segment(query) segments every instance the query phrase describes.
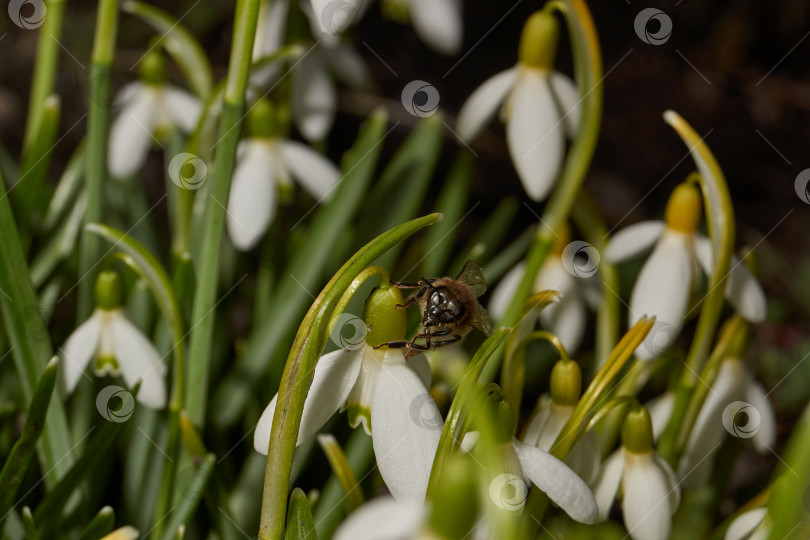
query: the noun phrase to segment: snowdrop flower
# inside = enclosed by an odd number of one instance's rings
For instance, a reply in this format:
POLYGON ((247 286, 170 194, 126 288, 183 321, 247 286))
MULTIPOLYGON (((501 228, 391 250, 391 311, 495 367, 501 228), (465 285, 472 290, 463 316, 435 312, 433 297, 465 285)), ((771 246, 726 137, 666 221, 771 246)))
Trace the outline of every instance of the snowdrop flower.
POLYGON ((601 519, 607 519, 612 503, 621 489, 622 495, 622 509, 626 528, 633 540, 664 540, 669 538, 672 523, 671 517, 678 507, 680 500, 680 489, 675 475, 667 463, 653 451, 652 426, 649 413, 642 406, 626 415, 622 430, 622 447, 611 455, 604 464, 601 475, 596 484, 595 493, 601 519))
POLYGON ((767 507, 760 507, 743 513, 733 520, 725 533, 724 540, 767 540, 770 536, 771 527, 767 513, 767 507))
POLYGON ((184 132, 189 132, 196 126, 201 110, 200 102, 189 93, 174 87, 165 82, 166 76, 166 64, 161 52, 154 51, 147 54, 140 63, 139 70, 140 81, 131 83, 122 89, 116 100, 122 102, 122 109, 112 125, 109 138, 108 166, 112 177, 122 178, 134 175, 143 165, 154 142, 171 130, 176 128, 184 132))
POLYGON ((400 502, 391 497, 384 496, 369 501, 355 511, 342 523, 335 533, 333 540, 379 540, 384 539, 397 540, 401 539, 408 540, 419 538, 429 511, 423 503, 415 501, 404 501, 400 502))
MULTIPOLYGON (((498 445, 503 468, 490 484, 490 495, 497 506, 511 510, 519 510, 525 504, 525 499, 502 493, 507 484, 512 486, 512 490, 519 489, 514 485, 514 481, 525 482, 524 492, 528 492, 528 484, 534 484, 573 519, 582 523, 595 523, 598 519, 598 509, 594 495, 580 476, 567 465, 549 453, 532 444, 526 444, 512 436, 515 425, 515 414, 498 389, 495 394, 496 412, 496 418, 493 423, 497 428, 498 445)), ((480 432, 472 431, 466 434, 461 444, 462 451, 471 452, 480 438, 480 432)))
MULTIPOLYGON (((727 357, 721 363, 718 374, 698 415, 679 463, 678 475, 689 489, 701 487, 709 480, 714 460, 712 454, 728 434, 742 438, 750 438, 759 453, 765 453, 776 444, 776 420, 774 411, 762 386, 756 382, 746 369, 742 360, 736 357, 727 357)), ((662 399, 655 402, 656 412, 650 411, 654 425, 659 424, 661 430, 668 423, 674 399, 662 399)))
MULTIPOLYGON (((550 387, 551 393, 542 395, 539 399, 536 411, 529 420, 522 438, 524 443, 537 446, 543 452, 550 452, 558 436, 573 412, 579 400, 581 391, 581 372, 578 364, 569 359, 557 362, 552 370, 550 387)), ((566 457, 565 463, 587 483, 591 484, 597 476, 601 459, 597 437, 593 430, 588 430, 582 438, 575 444, 566 457)))
POLYGON ((486 81, 472 93, 460 110, 456 130, 460 138, 469 143, 495 115, 500 107, 501 119, 505 122, 508 148, 518 174, 528 195, 537 202, 545 199, 553 186, 563 162, 566 136, 574 138, 579 124, 579 93, 571 78, 553 70, 559 31, 557 21, 551 14, 541 11, 532 15, 525 24, 520 42, 519 59, 517 66, 497 74, 486 81))
MULTIPOLYGON (((655 248, 642 269, 633 288, 629 308, 629 326, 633 325, 643 315, 656 316, 658 327, 636 352, 638 357, 645 360, 654 358, 673 345, 683 325, 691 292, 699 265, 708 275, 712 270, 712 249, 710 240, 696 231, 701 217, 701 196, 693 184, 683 183, 676 187, 667 203, 665 221, 645 221, 626 228, 615 235, 609 242, 604 251, 605 260, 615 263, 626 260, 642 252, 655 244, 655 248)), ((733 256, 726 287, 726 297, 745 319, 752 322, 761 322, 767 313, 764 293, 746 266, 737 258, 733 256)))
MULTIPOLYGON (((562 296, 561 300, 546 307, 540 314, 540 325, 557 336, 567 351, 573 354, 577 351, 583 338, 586 324, 586 303, 592 305, 598 304, 600 294, 598 285, 589 273, 579 273, 576 268, 568 264, 568 269, 563 259, 565 249, 571 239, 570 228, 566 226, 560 233, 536 277, 533 288, 534 294, 547 289, 558 291, 562 296)), ((525 264, 521 262, 508 272, 494 289, 488 309, 493 318, 498 319, 503 316, 516 291, 525 270, 525 264)))
POLYGON ((256 245, 274 218, 279 191, 289 193, 292 189, 291 178, 295 178, 319 203, 328 198, 338 181, 339 169, 322 155, 303 144, 282 138, 276 132, 275 113, 269 101, 263 99, 256 103, 248 114, 247 138, 240 142, 237 151, 237 161, 233 176, 228 203, 227 224, 230 237, 236 248, 245 251, 256 245))
POLYGON ((450 56, 458 54, 461 49, 463 38, 463 25, 461 4, 460 0, 385 0, 382 5, 385 16, 403 23, 411 22, 416 33, 423 42, 440 54, 450 56))
POLYGON ((161 410, 166 404, 165 365, 161 362, 161 357, 149 339, 135 326, 128 319, 121 308, 121 280, 115 272, 101 272, 96 283, 96 295, 97 307, 92 316, 75 330, 68 338, 62 350, 60 373, 65 390, 69 393, 73 391, 90 361, 94 358, 93 371, 98 376, 121 374, 130 388, 141 382, 136 399, 147 407, 161 410))
MULTIPOLYGON (((315 13, 308 2, 302 2, 301 7, 308 17, 311 30, 316 42, 304 55, 297 59, 292 69, 292 94, 291 109, 296 128, 308 141, 317 142, 325 138, 333 125, 337 110, 337 91, 334 78, 353 88, 364 89, 369 87, 371 78, 364 61, 352 46, 342 41, 330 23, 331 31, 324 28, 324 21, 329 22, 329 17, 337 19, 354 9, 346 0, 329 0, 326 6, 319 6, 315 13), (316 16, 322 9, 324 14, 320 17, 316 16)), ((275 0, 266 11, 266 16, 260 16, 260 31, 254 46, 254 60, 277 51, 284 42, 284 33, 283 21, 286 21, 287 0, 275 0)), ((253 85, 264 86, 277 77, 281 67, 277 62, 251 79, 253 85)))
MULTIPOLYGON (((322 356, 316 365, 313 380, 305 402, 298 438, 298 445, 308 439, 338 410, 347 410, 350 425, 356 428, 360 423, 371 437, 380 472, 391 493, 397 501, 423 502, 443 423, 437 407, 428 391, 430 373, 427 361, 422 355, 405 361, 403 349, 376 348, 372 345, 404 337, 406 324, 404 310, 393 307, 404 302, 398 288, 390 287, 375 289, 366 306, 375 305, 376 313, 367 310, 364 319, 371 329, 362 343, 349 349, 340 349, 322 356)), ((263 454, 267 454, 274 412, 277 400, 276 395, 262 414, 254 434, 254 448, 263 454)))

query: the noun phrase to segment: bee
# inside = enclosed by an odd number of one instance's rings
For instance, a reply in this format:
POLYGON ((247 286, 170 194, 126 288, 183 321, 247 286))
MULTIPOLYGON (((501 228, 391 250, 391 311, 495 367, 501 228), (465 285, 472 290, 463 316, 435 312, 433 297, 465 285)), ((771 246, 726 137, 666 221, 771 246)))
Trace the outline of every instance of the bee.
POLYGON ((418 302, 422 313, 421 331, 411 340, 395 340, 382 343, 376 347, 407 348, 406 359, 428 350, 456 343, 474 327, 488 337, 491 333, 491 322, 486 311, 477 299, 486 292, 486 284, 480 267, 474 261, 468 261, 455 279, 448 277, 428 279, 422 278, 419 282, 413 283, 399 282, 394 284, 397 288, 410 289, 420 289, 405 300, 404 304, 398 304, 397 308, 406 308, 418 302))

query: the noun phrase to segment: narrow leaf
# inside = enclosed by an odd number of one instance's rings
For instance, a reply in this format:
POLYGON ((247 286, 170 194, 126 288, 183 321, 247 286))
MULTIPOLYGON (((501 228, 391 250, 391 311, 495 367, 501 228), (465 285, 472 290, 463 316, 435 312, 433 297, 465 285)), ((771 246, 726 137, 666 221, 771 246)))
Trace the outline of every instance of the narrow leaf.
POLYGON ((113 508, 105 505, 81 533, 78 540, 94 540, 103 537, 112 531, 115 523, 115 514, 113 508))
POLYGON ((287 525, 285 537, 288 540, 317 540, 317 535, 315 531, 315 525, 307 496, 300 488, 295 488, 290 497, 290 501, 287 518, 287 525))

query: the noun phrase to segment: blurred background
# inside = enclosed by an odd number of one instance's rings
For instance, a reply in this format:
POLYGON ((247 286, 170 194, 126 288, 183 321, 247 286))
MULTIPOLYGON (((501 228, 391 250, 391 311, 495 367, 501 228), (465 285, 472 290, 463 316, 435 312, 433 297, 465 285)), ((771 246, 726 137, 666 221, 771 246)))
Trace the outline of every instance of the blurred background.
MULTIPOLYGON (((615 0, 590 4, 602 44, 604 68, 604 120, 595 159, 585 185, 598 202, 609 228, 660 217, 671 189, 694 168, 679 137, 660 118, 665 109, 676 109, 702 135, 724 169, 736 208, 738 247, 752 246, 769 302, 769 321, 755 329, 750 359, 758 377, 769 390, 780 420, 779 452, 797 416, 810 397, 810 311, 810 207, 793 190, 797 175, 810 166, 807 128, 810 113, 810 3, 803 0, 637 2, 615 0), (643 42, 633 26, 637 15, 646 6, 660 9, 672 20, 672 36, 659 46, 643 42)), ((441 57, 423 44, 410 27, 385 19, 375 3, 351 33, 356 48, 371 70, 376 87, 368 93, 340 88, 340 114, 324 149, 335 161, 350 146, 361 122, 379 105, 388 108, 392 119, 402 122, 390 133, 381 162, 385 163, 418 120, 406 112, 399 101, 402 88, 412 80, 425 80, 439 90, 442 112, 451 128, 463 100, 486 78, 514 64, 522 24, 541 2, 464 1, 464 51, 456 58, 441 57)), ((67 5, 62 54, 56 89, 62 98, 61 138, 56 148, 50 176, 54 182, 84 134, 89 61, 97 3, 71 0, 67 5)), ((501 124, 494 121, 471 148, 478 154, 468 208, 479 203, 460 226, 460 241, 465 242, 504 196, 514 196, 519 203, 510 231, 512 238, 534 223, 542 206, 528 202, 510 161, 501 124)), ((5 17, 0 17, 0 137, 4 155, 19 156, 38 32, 20 29, 5 17)), ((155 5, 181 19, 203 44, 219 79, 225 74, 231 37, 234 2, 155 1, 155 5)), ((147 47, 154 32, 132 16, 122 15, 116 61, 116 90, 137 77, 132 68, 147 47)), ((147 170, 147 193, 155 202, 163 192, 163 162, 154 154, 147 170)), ((750 463, 741 462, 739 482, 745 484, 751 475, 769 475, 776 457, 753 458, 750 463)), ((461 146, 449 128, 436 180, 442 180, 461 146)), ((247 332, 237 305, 226 308, 236 338, 247 332)), ((73 320, 75 307, 65 302, 54 315, 53 327, 73 320)), ((570 50, 561 42, 557 68, 571 74, 570 50)), ((424 210, 431 211, 438 186, 425 199, 424 210)), ((179 70, 172 65, 172 79, 181 83, 179 70)), ((159 218, 166 221, 166 207, 158 207, 159 218)), ((622 297, 629 298, 629 283, 624 283, 622 297)))

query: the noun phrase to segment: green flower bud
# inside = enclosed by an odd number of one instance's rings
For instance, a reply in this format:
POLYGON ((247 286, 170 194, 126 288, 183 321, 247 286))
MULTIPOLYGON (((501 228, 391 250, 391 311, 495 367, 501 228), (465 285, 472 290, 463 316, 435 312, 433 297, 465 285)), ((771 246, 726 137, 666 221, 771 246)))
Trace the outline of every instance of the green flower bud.
POLYGON ((653 445, 653 434, 651 418, 649 413, 645 407, 640 406, 627 413, 624 420, 621 434, 623 446, 628 450, 635 453, 646 453, 652 451, 653 445))
POLYGON ((444 463, 437 481, 431 502, 432 511, 428 521, 428 527, 440 538, 452 540, 468 538, 471 530, 475 526, 478 509, 478 496, 476 466, 467 456, 457 454, 452 456, 444 463))
POLYGON ((523 29, 519 46, 519 63, 528 67, 540 69, 551 69, 555 61, 559 36, 559 24, 553 15, 544 11, 537 11, 528 18, 523 29))
POLYGON ((407 322, 405 309, 396 306, 404 301, 400 290, 386 282, 382 282, 380 286, 374 289, 366 301, 363 318, 368 326, 369 330, 365 341, 372 347, 378 346, 386 341, 401 340, 405 337, 407 322))
POLYGON ((570 360, 559 360, 554 366, 551 373, 550 390, 552 401, 559 405, 573 406, 577 404, 581 395, 581 383, 582 379, 580 367, 577 362, 570 360))
POLYGON ((154 48, 144 56, 139 65, 138 70, 138 74, 141 81, 147 84, 157 85, 165 82, 167 75, 167 67, 165 59, 159 48, 154 48))
POLYGON ((248 137, 255 138, 270 138, 278 135, 278 122, 276 109, 270 101, 265 98, 261 98, 252 106, 248 112, 246 122, 246 128, 248 137))
POLYGON ((109 311, 120 307, 122 300, 122 286, 121 281, 117 273, 112 271, 102 271, 99 275, 96 281, 95 287, 96 305, 100 308, 109 311))

